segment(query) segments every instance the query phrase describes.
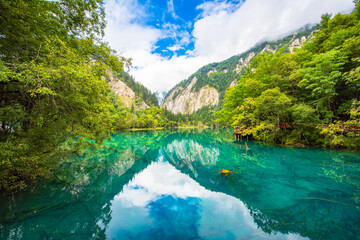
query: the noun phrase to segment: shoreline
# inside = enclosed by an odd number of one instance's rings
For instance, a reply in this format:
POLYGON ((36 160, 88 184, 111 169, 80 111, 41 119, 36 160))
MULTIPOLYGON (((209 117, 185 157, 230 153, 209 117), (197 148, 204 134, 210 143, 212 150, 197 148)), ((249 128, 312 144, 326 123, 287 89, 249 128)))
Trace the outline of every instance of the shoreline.
POLYGON ((170 128, 161 127, 147 128, 133 128, 118 130, 121 131, 128 131, 133 132, 137 131, 156 130, 168 130, 185 129, 208 129, 211 127, 205 126, 178 126, 180 127, 170 128))

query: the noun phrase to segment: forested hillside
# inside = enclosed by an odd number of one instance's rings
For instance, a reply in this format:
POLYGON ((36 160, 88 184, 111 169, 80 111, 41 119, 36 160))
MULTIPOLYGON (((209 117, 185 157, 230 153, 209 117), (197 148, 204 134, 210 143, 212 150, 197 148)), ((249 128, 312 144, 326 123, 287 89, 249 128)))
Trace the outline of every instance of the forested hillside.
POLYGON ((123 71, 123 65, 129 63, 128 59, 118 56, 102 39, 105 22, 105 15, 102 1, 98 0, 85 1, 79 0, 44 1, 32 0, 23 0, 15 1, 5 0, 0 2, 0 155, 0 191, 17 189, 25 187, 27 183, 39 177, 48 177, 60 162, 56 159, 68 150, 75 151, 100 143, 109 137, 112 130, 125 128, 167 126, 174 124, 166 120, 160 109, 155 95, 123 71), (128 107, 124 105, 124 92, 133 97, 128 107), (122 91, 122 95, 111 91, 110 88, 122 91), (110 73, 118 75, 109 80, 110 73), (148 109, 143 109, 150 106, 155 106, 148 109))
POLYGON ((356 12, 349 14, 337 14, 332 20, 329 14, 323 15, 322 20, 318 27, 319 31, 315 32, 313 37, 300 49, 292 54, 282 48, 274 53, 266 51, 254 58, 245 74, 238 82, 237 86, 231 87, 226 91, 223 109, 217 113, 218 122, 236 128, 236 132, 243 137, 272 142, 277 142, 290 144, 303 143, 310 145, 322 145, 336 147, 349 147, 356 148, 360 147, 360 104, 359 100, 360 76, 360 3, 356 3, 356 12))
POLYGON ((110 136, 110 131, 112 127, 112 120, 110 112, 111 104, 109 95, 110 91, 109 85, 103 78, 109 70, 116 72, 122 71, 123 59, 118 57, 114 51, 101 41, 105 24, 104 17, 104 10, 101 1, 60 0, 56 1, 21 0, 17 1, 3 0, 0 4, 0 117, 1 124, 0 139, 0 190, 10 190, 25 186, 26 182, 34 180, 39 176, 50 176, 52 167, 57 164, 53 157, 60 154, 62 143, 66 142, 68 146, 75 150, 103 140, 110 136))
POLYGON ((207 109, 218 109, 223 105, 224 97, 226 89, 230 86, 236 85, 237 81, 242 77, 253 58, 261 52, 274 52, 282 47, 284 52, 292 52, 301 46, 315 29, 315 27, 307 26, 297 32, 276 41, 266 41, 258 44, 254 47, 243 53, 234 56, 224 61, 216 63, 212 63, 201 68, 187 79, 181 82, 169 91, 161 105, 163 107, 174 113, 192 114, 204 107, 207 109), (200 94, 205 93, 202 95, 212 95, 212 98, 206 98, 200 94))

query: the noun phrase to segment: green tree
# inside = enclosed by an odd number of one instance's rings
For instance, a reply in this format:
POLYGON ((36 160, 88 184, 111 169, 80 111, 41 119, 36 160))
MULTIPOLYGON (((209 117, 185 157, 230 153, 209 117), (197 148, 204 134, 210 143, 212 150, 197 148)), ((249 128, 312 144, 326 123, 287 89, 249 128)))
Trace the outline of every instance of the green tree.
POLYGON ((112 126, 111 110, 109 94, 110 89, 104 78, 108 70, 121 71, 123 63, 107 45, 99 41, 104 27, 104 11, 101 0, 65 0, 53 1, 17 0, 13 1, 5 0, 0 2, 0 122, 4 129, 13 128, 13 131, 1 131, 0 136, 0 158, 2 159, 0 167, 0 190, 6 189, 10 190, 25 186, 27 182, 35 179, 40 176, 48 176, 57 163, 54 158, 65 148, 79 149, 100 142, 108 137, 112 126))
POLYGON ((359 148, 357 132, 356 127, 344 129, 343 125, 352 123, 358 124, 354 119, 353 112, 348 109, 359 109, 352 104, 358 102, 360 86, 359 78, 360 58, 360 40, 359 1, 355 1, 355 12, 348 14, 338 14, 333 18, 328 14, 323 15, 321 23, 317 26, 319 30, 313 33, 313 37, 308 40, 301 49, 292 54, 281 50, 274 53, 263 53, 255 57, 243 77, 238 80, 238 86, 229 89, 225 95, 224 107, 216 114, 218 122, 236 127, 238 132, 244 136, 251 136, 259 140, 291 143, 302 142, 308 144, 323 144, 334 147, 344 146, 359 148), (284 123, 284 131, 279 131, 280 123, 284 123), (320 123, 327 125, 316 125, 320 123), (328 138, 327 133, 331 134, 328 138), (321 130, 324 134, 320 134, 321 130))
POLYGON ((330 20, 332 16, 331 14, 327 13, 326 13, 321 16, 321 20, 319 24, 317 26, 318 29, 322 30, 327 28, 330 20))
POLYGON ((279 88, 275 88, 273 89, 269 89, 263 92, 256 100, 255 106, 256 106, 254 113, 257 119, 273 123, 279 127, 282 122, 287 122, 288 118, 288 110, 291 105, 291 99, 283 93, 281 93, 279 88))
POLYGON ((324 106, 328 109, 327 110, 326 118, 332 117, 331 111, 332 113, 331 105, 336 95, 338 94, 335 87, 337 83, 341 80, 342 75, 341 71, 342 67, 345 63, 346 59, 342 53, 335 50, 330 51, 314 56, 313 60, 305 64, 304 68, 300 69, 299 72, 304 78, 299 82, 299 86, 303 88, 311 90, 311 94, 314 100, 314 106, 321 110, 324 106))

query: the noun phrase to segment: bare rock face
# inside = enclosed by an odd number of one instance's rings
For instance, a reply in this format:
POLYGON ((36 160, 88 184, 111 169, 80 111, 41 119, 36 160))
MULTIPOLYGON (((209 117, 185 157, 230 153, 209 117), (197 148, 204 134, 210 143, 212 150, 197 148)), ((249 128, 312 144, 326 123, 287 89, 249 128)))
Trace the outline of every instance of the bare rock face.
POLYGON ((190 91, 198 79, 195 76, 189 85, 185 88, 179 87, 172 91, 170 95, 161 103, 161 107, 166 109, 176 114, 179 113, 186 114, 190 114, 195 112, 201 108, 205 106, 213 105, 217 105, 219 102, 219 92, 214 88, 207 85, 203 87, 197 92, 190 91))
POLYGON ((207 76, 210 76, 211 73, 215 73, 219 71, 217 69, 214 69, 210 70, 207 74, 207 76))
POLYGON ((299 38, 293 39, 293 40, 289 46, 290 52, 292 53, 295 51, 293 50, 297 48, 301 48, 301 47, 306 40, 307 40, 306 36, 302 36, 299 40, 299 38))
POLYGON ((276 51, 277 50, 272 49, 270 45, 268 43, 263 50, 262 49, 261 53, 264 52, 270 52, 274 54, 276 51))
MULTIPOLYGON (((216 73, 219 71, 215 68, 211 69, 211 70, 207 72, 207 73, 208 78, 212 73, 216 73)), ((230 71, 227 69, 223 69, 222 72, 227 73, 230 71)))
POLYGON ((124 106, 129 108, 135 103, 136 97, 134 91, 123 82, 114 76, 112 72, 108 72, 108 77, 110 81, 109 82, 111 89, 115 94, 119 96, 121 101, 124 105, 124 106))
POLYGON ((229 87, 233 87, 237 85, 237 79, 233 80, 235 81, 232 81, 229 87))
POLYGON ((242 58, 240 58, 239 63, 234 71, 237 73, 240 73, 242 69, 248 67, 251 61, 255 56, 256 55, 255 52, 250 52, 245 59, 245 60, 242 58))
POLYGON ((139 107, 141 109, 145 109, 150 108, 149 104, 148 106, 143 100, 142 103, 139 107))

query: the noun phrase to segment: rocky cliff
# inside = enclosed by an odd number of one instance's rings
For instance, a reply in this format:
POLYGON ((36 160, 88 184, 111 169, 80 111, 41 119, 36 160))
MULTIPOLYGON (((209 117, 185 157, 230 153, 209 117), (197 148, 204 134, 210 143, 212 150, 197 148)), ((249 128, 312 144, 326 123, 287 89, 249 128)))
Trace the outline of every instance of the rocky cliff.
MULTIPOLYGON (((118 96, 121 102, 122 104, 123 102, 124 107, 130 108, 135 105, 137 99, 140 99, 131 88, 126 85, 125 83, 115 76, 112 72, 108 72, 107 75, 108 82, 110 86, 112 91, 118 96)), ((150 107, 142 100, 141 99, 142 104, 138 107, 144 109, 150 107)))
POLYGON ((174 113, 191 114, 204 107, 209 106, 216 106, 223 101, 224 95, 227 88, 237 85, 237 82, 245 72, 246 69, 250 64, 254 57, 263 52, 269 52, 274 53, 281 48, 289 52, 294 52, 296 48, 300 48, 314 30, 314 27, 305 27, 299 31, 277 41, 260 43, 251 49, 241 54, 232 57, 224 61, 207 65, 201 68, 187 79, 181 82, 168 92, 160 106, 174 113))
POLYGON ((190 114, 195 112, 201 108, 205 106, 212 105, 217 105, 219 102, 219 92, 214 88, 207 85, 203 86, 199 91, 192 91, 193 86, 198 82, 195 76, 190 83, 184 88, 180 86, 180 87, 171 92, 169 96, 161 103, 161 106, 174 113, 190 114))

